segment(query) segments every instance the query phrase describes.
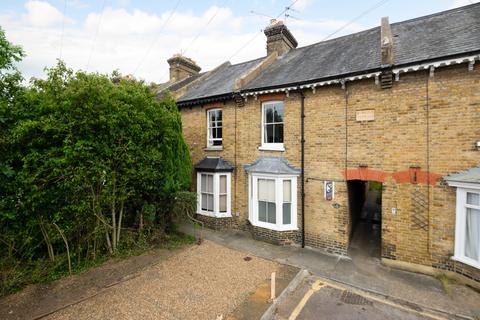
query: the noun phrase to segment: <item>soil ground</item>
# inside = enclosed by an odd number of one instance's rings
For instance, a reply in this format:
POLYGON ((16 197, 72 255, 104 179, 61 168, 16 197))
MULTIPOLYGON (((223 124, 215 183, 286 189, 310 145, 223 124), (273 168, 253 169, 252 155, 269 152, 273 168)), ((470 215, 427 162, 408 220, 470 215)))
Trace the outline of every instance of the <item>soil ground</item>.
MULTIPOLYGON (((249 295, 233 312, 226 317, 226 320, 245 320, 260 319, 265 312, 269 307, 271 303, 270 299, 271 297, 271 283, 270 279, 267 279, 261 283, 254 292, 249 295)), ((278 297, 289 284, 290 282, 295 276, 299 270, 293 267, 283 265, 280 269, 280 273, 276 274, 276 292, 275 297, 278 297)))
POLYGON ((162 250, 155 250, 142 255, 119 261, 111 261, 102 266, 81 274, 59 280, 47 285, 32 286, 16 294, 2 298, 0 302, 0 319, 154 319, 214 319, 220 315, 229 319, 244 319, 259 318, 269 306, 268 300, 270 291, 269 282, 271 273, 275 271, 277 275, 277 296, 296 274, 297 269, 245 254, 205 240, 200 246, 194 245, 174 251, 162 250))
POLYGON ((0 319, 27 319, 37 317, 58 309, 68 304, 73 303, 86 298, 121 281, 123 281, 143 270, 151 266, 167 259, 180 250, 155 249, 138 256, 130 257, 126 259, 112 259, 100 266, 89 270, 83 273, 60 279, 51 283, 45 284, 32 285, 21 291, 15 294, 0 298, 0 319))

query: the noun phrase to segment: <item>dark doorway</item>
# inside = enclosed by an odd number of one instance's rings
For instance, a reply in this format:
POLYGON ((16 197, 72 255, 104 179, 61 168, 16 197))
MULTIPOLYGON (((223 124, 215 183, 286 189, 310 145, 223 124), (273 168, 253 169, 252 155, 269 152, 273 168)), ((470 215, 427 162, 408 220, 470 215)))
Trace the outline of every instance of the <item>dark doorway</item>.
POLYGON ((367 257, 375 257, 380 258, 381 250, 381 214, 382 184, 378 182, 356 180, 348 181, 348 193, 350 213, 350 221, 351 225, 350 236, 349 255, 354 258, 358 256, 367 257))

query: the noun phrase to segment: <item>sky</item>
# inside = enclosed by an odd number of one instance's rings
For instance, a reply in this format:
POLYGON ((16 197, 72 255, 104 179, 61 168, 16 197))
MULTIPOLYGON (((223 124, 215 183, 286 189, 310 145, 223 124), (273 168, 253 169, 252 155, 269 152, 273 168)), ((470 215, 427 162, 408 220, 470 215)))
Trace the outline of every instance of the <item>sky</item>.
POLYGON ((301 47, 324 40, 328 36, 332 38, 378 26, 382 17, 388 16, 391 23, 406 20, 473 3, 480 0, 335 0, 241 0, 93 0, 0 0, 0 25, 10 41, 23 47, 28 56, 17 65, 27 80, 31 77, 45 78, 45 68, 54 66, 57 59, 62 59, 71 69, 110 74, 114 70, 151 82, 160 83, 168 80, 168 65, 166 60, 175 54, 181 53, 195 61, 206 72, 227 61, 234 63, 251 60, 266 55, 265 37, 262 31, 274 17, 284 20, 301 47), (281 15, 286 7, 291 7, 285 14, 281 15))

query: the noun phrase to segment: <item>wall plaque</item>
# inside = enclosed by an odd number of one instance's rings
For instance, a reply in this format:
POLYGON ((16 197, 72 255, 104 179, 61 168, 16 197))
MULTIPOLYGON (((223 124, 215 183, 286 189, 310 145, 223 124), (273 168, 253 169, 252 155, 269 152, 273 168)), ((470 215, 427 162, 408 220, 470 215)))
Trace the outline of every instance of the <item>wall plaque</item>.
POLYGON ((367 121, 374 121, 375 119, 375 110, 371 109, 373 110, 364 110, 356 111, 356 121, 360 122, 367 121))

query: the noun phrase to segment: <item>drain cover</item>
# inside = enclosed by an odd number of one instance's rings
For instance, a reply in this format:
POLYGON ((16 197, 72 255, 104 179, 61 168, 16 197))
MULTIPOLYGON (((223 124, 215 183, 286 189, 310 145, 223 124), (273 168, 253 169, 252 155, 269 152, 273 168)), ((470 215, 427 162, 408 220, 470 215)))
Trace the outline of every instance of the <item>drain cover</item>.
POLYGON ((347 304, 364 305, 372 305, 372 302, 364 297, 354 293, 347 291, 343 291, 341 297, 341 301, 347 304))

